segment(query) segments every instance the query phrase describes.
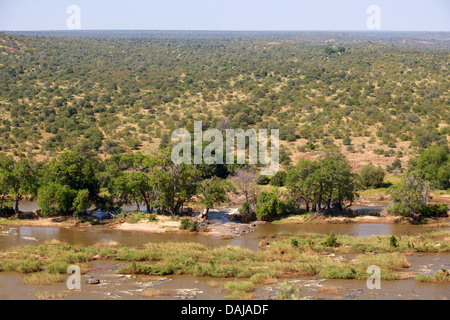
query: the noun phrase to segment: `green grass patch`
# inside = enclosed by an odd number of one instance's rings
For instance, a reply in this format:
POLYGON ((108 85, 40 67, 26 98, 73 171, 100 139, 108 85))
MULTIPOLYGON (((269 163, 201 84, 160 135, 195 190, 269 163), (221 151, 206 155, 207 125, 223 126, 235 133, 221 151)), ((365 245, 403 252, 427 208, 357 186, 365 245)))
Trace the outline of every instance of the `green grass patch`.
POLYGON ((420 282, 431 282, 435 283, 440 282, 450 282, 450 274, 448 270, 444 269, 438 271, 432 275, 425 275, 421 274, 416 276, 416 280, 420 282))
POLYGON ((37 285, 48 285, 64 281, 64 277, 60 274, 56 273, 51 273, 45 272, 43 273, 35 273, 28 275, 23 278, 24 283, 28 284, 37 285))

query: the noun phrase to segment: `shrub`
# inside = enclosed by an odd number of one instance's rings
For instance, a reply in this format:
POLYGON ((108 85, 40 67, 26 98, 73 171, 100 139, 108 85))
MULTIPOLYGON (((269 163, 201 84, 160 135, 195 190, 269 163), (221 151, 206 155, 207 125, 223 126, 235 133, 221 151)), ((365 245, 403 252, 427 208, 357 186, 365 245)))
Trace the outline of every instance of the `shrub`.
POLYGON ((190 219, 182 219, 181 222, 180 229, 182 230, 186 230, 190 227, 190 223, 191 225, 190 219))
POLYGON ((337 238, 333 231, 331 231, 330 235, 326 238, 322 244, 323 245, 330 247, 336 247, 340 246, 340 244, 337 240, 337 238))
POLYGON ((10 207, 4 207, 0 212, 0 216, 6 217, 10 217, 14 215, 15 213, 14 209, 10 207))
POLYGON ((192 221, 189 228, 189 231, 194 232, 196 232, 198 229, 199 225, 198 221, 192 221))
POLYGON ((343 145, 349 146, 349 144, 350 146, 352 142, 350 137, 348 135, 344 137, 343 140, 343 145))
POLYGON ((285 185, 286 179, 286 171, 278 171, 270 180, 270 185, 278 187, 281 187, 285 185))
POLYGON ((194 232, 198 231, 199 224, 197 221, 193 221, 189 219, 182 219, 180 227, 181 230, 188 230, 192 232, 194 232))
POLYGON ((260 185, 266 185, 270 183, 270 179, 265 175, 260 175, 257 180, 257 184, 260 185))
POLYGON ((316 147, 312 142, 308 142, 304 145, 310 150, 315 150, 316 148, 316 147))
POLYGON ((130 223, 137 223, 141 221, 141 220, 145 220, 147 217, 145 213, 143 212, 135 212, 129 216, 129 219, 130 223))
POLYGON ((390 238, 390 246, 394 248, 396 248, 398 246, 396 237, 393 234, 390 238))
POLYGON ((445 217, 448 215, 447 212, 447 205, 445 204, 438 204, 434 205, 427 205, 422 208, 421 212, 424 217, 445 217))
POLYGON ((69 267, 69 263, 68 263, 64 261, 56 261, 46 266, 47 271, 50 273, 62 274, 67 272, 67 268, 69 267))
POLYGON ((383 183, 384 178, 385 176, 385 172, 383 168, 381 167, 377 167, 371 164, 369 164, 362 167, 361 168, 359 172, 360 180, 363 187, 367 188, 376 187, 380 187, 383 183))

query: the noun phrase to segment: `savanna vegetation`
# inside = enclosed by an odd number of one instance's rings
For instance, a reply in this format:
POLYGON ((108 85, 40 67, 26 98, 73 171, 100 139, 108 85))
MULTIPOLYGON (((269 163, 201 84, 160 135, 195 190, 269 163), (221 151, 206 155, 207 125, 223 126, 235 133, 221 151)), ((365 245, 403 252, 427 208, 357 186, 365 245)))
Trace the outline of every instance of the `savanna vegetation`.
POLYGON ((118 213, 123 204, 136 204, 137 210, 178 215, 194 200, 201 206, 206 216, 213 206, 225 201, 232 190, 245 197, 241 212, 245 219, 270 220, 282 215, 309 212, 335 213, 344 211, 367 189, 390 187, 384 179, 388 173, 397 177, 397 183, 384 191, 393 199, 388 212, 416 219, 446 215, 446 205, 430 205, 431 193, 434 189, 447 190, 450 186, 450 167, 448 141, 450 130, 448 56, 448 43, 426 35, 396 34, 381 36, 353 34, 305 33, 120 33, 0 33, 0 44, 0 213, 19 217, 21 200, 36 197, 43 216, 81 214, 92 208, 118 213), (203 129, 216 128, 223 131, 230 128, 279 129, 281 141, 280 155, 281 169, 274 177, 259 177, 252 165, 177 165, 170 161, 171 134, 175 129, 185 128, 192 132, 194 121, 203 121, 203 129), (427 37, 427 43, 414 37, 427 37), (263 190, 257 185, 270 185, 263 190))
POLYGON ((50 33, 0 34, 0 150, 15 156, 23 154, 36 159, 50 159, 64 151, 94 152, 102 157, 136 151, 147 153, 170 144, 169 138, 174 129, 186 128, 192 132, 193 120, 203 120, 204 129, 250 128, 279 129, 283 146, 284 163, 289 163, 290 154, 298 160, 309 154, 338 146, 351 159, 359 159, 358 154, 364 154, 367 162, 369 157, 389 165, 400 159, 400 170, 410 157, 433 144, 447 146, 449 132, 448 43, 436 36, 403 33, 381 36, 354 34, 304 33, 112 33, 50 33), (424 36, 428 42, 420 41, 424 36))

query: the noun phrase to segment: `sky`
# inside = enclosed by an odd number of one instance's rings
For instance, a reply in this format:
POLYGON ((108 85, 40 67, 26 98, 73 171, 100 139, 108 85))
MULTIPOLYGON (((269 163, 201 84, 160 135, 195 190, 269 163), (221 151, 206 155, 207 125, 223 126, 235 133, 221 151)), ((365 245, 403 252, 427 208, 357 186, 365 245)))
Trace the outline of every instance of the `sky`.
POLYGON ((374 29, 384 31, 450 31, 450 0, 277 0, 125 0, 0 0, 0 31, 22 31, 67 30, 73 28, 84 30, 213 30, 278 31, 361 31, 374 29), (67 12, 68 7, 73 5, 79 8, 79 15, 74 11, 67 12), (367 12, 370 5, 375 5, 379 10, 379 15, 373 11, 367 12))

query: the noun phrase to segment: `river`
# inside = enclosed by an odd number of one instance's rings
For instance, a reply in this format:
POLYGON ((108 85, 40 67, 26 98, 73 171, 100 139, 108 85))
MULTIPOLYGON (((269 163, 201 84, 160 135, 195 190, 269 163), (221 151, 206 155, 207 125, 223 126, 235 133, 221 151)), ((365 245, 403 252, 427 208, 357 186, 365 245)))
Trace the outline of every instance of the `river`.
MULTIPOLYGON (((331 230, 337 234, 347 234, 359 237, 369 237, 375 235, 409 235, 421 233, 431 229, 427 226, 417 225, 378 224, 371 223, 353 224, 281 224, 268 223, 259 225, 255 231, 229 240, 218 236, 206 236, 195 233, 176 233, 154 234, 139 232, 113 230, 101 225, 78 229, 64 229, 44 227, 8 227, 0 232, 0 251, 11 247, 25 245, 36 245, 45 241, 55 239, 72 244, 92 245, 104 241, 114 241, 126 246, 141 246, 150 242, 197 242, 212 248, 221 246, 234 245, 256 250, 260 241, 268 236, 281 232, 294 233, 301 232, 330 234, 331 230)), ((224 299, 226 295, 222 285, 231 279, 199 278, 187 276, 154 277, 148 276, 125 276, 114 273, 121 263, 106 261, 93 261, 89 272, 83 276, 82 291, 72 291, 67 289, 65 283, 49 285, 28 285, 23 283, 21 274, 15 273, 0 273, 0 299, 35 299, 39 297, 69 299, 143 299, 142 292, 147 288, 161 289, 164 294, 153 299, 224 299), (101 279, 101 284, 96 286, 87 286, 84 281, 89 275, 101 279)), ((316 299, 450 299, 450 286, 444 283, 421 283, 415 280, 383 281, 381 290, 368 290, 364 281, 352 280, 328 280, 303 277, 296 279, 281 280, 276 284, 256 287, 255 299, 270 299, 275 297, 281 283, 285 281, 292 282, 299 290, 300 295, 316 299)), ((412 255, 407 258, 411 264, 410 271, 421 272, 430 274, 442 268, 450 268, 450 253, 412 255)), ((211 221, 214 223, 227 222, 226 215, 222 209, 211 212, 211 221)))

